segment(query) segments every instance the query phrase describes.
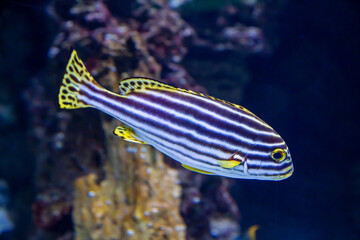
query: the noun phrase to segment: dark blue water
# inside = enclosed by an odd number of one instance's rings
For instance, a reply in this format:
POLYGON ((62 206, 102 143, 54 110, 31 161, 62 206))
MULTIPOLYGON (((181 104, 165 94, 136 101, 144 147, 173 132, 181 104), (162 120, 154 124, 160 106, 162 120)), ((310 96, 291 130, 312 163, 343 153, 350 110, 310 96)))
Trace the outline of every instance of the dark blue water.
POLYGON ((278 184, 247 181, 239 184, 239 189, 232 189, 238 196, 238 201, 247 224, 257 223, 263 228, 259 233, 259 239, 358 239, 360 235, 359 229, 360 159, 356 153, 359 145, 359 130, 358 118, 359 100, 358 83, 360 72, 359 63, 360 45, 360 24, 359 4, 349 1, 297 1, 288 5, 279 18, 277 31, 281 42, 278 49, 270 57, 255 57, 248 60, 254 78, 247 86, 243 104, 262 116, 265 121, 273 123, 273 127, 285 138, 290 148, 294 163, 295 172, 291 178, 278 184))

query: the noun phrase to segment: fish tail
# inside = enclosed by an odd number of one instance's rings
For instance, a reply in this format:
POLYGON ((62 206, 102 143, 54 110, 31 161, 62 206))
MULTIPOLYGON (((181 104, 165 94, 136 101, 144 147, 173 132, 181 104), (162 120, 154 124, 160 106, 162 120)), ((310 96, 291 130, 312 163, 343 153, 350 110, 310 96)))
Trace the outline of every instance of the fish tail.
POLYGON ((87 70, 81 59, 79 59, 75 50, 73 50, 67 65, 66 68, 60 89, 58 97, 58 101, 61 108, 66 109, 71 109, 91 107, 91 106, 82 100, 81 96, 86 93, 80 89, 83 87, 96 86, 101 88, 91 75, 87 70))

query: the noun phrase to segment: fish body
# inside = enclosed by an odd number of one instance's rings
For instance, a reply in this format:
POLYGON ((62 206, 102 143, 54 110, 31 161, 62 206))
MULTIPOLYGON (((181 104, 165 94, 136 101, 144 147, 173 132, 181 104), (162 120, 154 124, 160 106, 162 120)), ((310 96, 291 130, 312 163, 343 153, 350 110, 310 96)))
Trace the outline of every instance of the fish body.
POLYGON ((187 169, 205 174, 211 174, 235 178, 267 180, 281 180, 293 175, 293 166, 291 157, 288 147, 282 138, 267 124, 248 110, 238 105, 203 94, 188 90, 176 88, 154 80, 145 78, 131 78, 121 81, 119 86, 120 94, 113 93, 100 86, 92 77, 74 50, 67 65, 59 94, 59 103, 61 108, 70 109, 88 107, 93 107, 102 111, 119 120, 123 124, 114 130, 114 134, 128 141, 151 145, 163 153, 178 161, 187 169))

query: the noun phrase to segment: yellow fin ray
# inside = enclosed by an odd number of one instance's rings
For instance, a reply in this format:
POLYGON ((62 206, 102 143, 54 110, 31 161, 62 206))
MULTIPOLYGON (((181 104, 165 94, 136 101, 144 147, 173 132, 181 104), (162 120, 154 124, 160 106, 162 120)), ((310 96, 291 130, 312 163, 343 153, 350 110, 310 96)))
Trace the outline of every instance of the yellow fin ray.
POLYGON ((129 127, 122 126, 118 126, 113 132, 116 136, 120 137, 125 140, 131 142, 143 144, 147 144, 143 141, 138 139, 136 135, 133 130, 129 127))
POLYGON ((232 168, 240 164, 241 162, 242 161, 234 160, 217 160, 217 161, 221 167, 226 168, 232 168))
POLYGON ((192 171, 204 174, 211 175, 216 175, 213 173, 205 171, 195 168, 192 167, 184 164, 181 165, 184 167, 184 168, 189 170, 192 171))

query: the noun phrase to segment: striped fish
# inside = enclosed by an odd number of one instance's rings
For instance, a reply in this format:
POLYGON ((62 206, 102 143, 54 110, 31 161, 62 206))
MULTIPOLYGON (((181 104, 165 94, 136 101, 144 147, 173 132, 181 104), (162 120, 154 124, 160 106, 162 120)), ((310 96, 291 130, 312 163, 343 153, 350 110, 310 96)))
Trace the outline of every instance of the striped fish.
POLYGON ((66 68, 58 98, 60 107, 67 109, 94 107, 118 119, 122 124, 114 130, 114 134, 128 141, 151 145, 163 153, 178 161, 187 169, 205 174, 211 174, 235 178, 270 180, 281 180, 293 175, 293 166, 291 156, 288 148, 283 139, 267 124, 248 110, 238 105, 203 94, 188 90, 173 87, 151 79, 143 78, 131 78, 121 81, 119 86, 120 94, 113 93, 100 86, 92 77, 79 57, 74 49, 66 68))

